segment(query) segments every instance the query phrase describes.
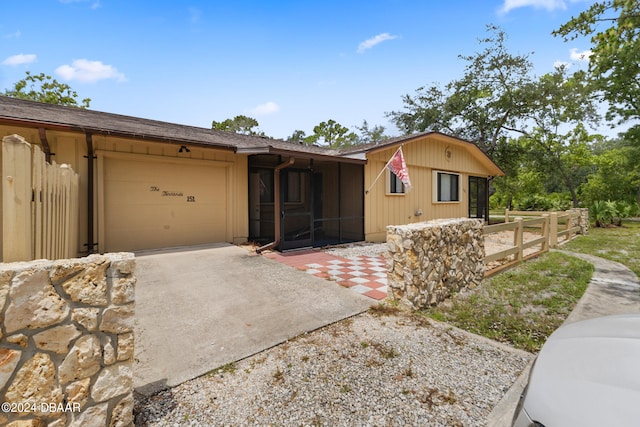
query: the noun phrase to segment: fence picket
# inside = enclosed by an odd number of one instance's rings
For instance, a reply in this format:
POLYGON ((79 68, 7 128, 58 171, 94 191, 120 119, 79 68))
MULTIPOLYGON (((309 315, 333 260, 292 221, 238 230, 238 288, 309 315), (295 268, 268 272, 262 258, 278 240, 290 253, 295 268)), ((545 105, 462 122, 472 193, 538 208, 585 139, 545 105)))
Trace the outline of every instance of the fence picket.
POLYGON ((0 257, 1 262, 25 261, 41 258, 56 259, 77 257, 78 220, 78 175, 67 165, 50 164, 46 162, 44 154, 38 146, 32 146, 20 135, 10 135, 2 139, 2 159, 1 163, 2 191, 1 195, 2 213, 0 217, 2 224, 2 251, 0 257))
POLYGON ((33 195, 32 206, 33 212, 32 216, 34 221, 32 225, 34 233, 34 259, 40 259, 44 257, 43 240, 43 210, 42 195, 44 179, 43 172, 45 168, 45 155, 37 146, 33 146, 33 153, 32 171, 33 181, 33 195))

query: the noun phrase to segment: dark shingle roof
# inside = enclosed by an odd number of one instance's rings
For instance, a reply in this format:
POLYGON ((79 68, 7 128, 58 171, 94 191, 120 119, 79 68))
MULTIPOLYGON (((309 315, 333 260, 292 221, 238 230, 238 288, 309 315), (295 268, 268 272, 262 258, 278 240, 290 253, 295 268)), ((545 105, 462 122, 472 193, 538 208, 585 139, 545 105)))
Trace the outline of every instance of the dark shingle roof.
POLYGON ((247 147, 257 147, 264 145, 263 138, 228 133, 204 128, 175 124, 152 120, 90 110, 16 99, 0 96, 0 120, 7 120, 48 127, 63 128, 79 131, 85 131, 97 134, 107 134, 128 136, 133 138, 163 141, 171 141, 228 148, 247 147))
POLYGON ((310 157, 326 157, 338 161, 345 160, 337 150, 288 142, 264 137, 238 134, 211 129, 177 124, 116 114, 18 99, 0 96, 0 122, 18 124, 27 126, 64 129, 95 134, 114 135, 144 140, 224 148, 246 153, 269 153, 310 157))

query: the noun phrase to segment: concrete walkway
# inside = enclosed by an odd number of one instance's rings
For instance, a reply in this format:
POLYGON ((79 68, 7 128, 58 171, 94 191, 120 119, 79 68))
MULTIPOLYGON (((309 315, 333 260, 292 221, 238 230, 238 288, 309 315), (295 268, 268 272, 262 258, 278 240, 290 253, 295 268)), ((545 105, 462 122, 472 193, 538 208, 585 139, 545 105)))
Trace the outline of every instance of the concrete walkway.
MULTIPOLYGON (((587 289, 572 312, 564 322, 568 323, 598 317, 617 314, 634 313, 640 313, 640 282, 637 276, 625 266, 619 263, 590 255, 561 251, 570 255, 586 260, 594 265, 595 270, 587 289)), ((510 427, 514 411, 517 405, 519 398, 527 383, 532 361, 494 409, 487 420, 487 426, 496 427, 510 427)))
POLYGON ((175 251, 159 251, 136 254, 136 347, 134 369, 134 386, 138 392, 147 395, 204 374, 216 368, 252 355, 304 333, 365 311, 377 301, 351 291, 337 284, 289 267, 236 246, 223 244, 213 247, 183 248, 175 251))

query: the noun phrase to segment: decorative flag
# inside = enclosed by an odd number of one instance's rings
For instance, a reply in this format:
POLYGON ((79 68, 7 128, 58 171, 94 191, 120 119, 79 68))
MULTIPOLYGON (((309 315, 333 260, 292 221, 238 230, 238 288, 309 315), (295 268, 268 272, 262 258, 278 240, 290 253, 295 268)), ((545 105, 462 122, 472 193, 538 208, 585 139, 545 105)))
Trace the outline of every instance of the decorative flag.
POLYGON ((387 166, 391 172, 395 174, 402 182, 404 184, 407 191, 411 189, 411 184, 408 171, 401 147, 400 146, 391 159, 387 164, 387 166))

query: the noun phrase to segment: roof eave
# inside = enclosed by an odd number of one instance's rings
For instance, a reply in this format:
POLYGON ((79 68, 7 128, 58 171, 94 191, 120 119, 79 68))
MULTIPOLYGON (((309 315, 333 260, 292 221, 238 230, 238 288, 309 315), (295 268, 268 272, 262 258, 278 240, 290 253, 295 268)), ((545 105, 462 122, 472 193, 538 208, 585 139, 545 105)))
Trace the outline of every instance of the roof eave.
POLYGON ((172 137, 166 137, 155 135, 149 135, 141 133, 119 131, 115 130, 95 127, 88 127, 37 120, 20 119, 4 116, 0 116, 0 124, 3 124, 35 128, 44 128, 50 130, 86 133, 92 134, 127 138, 139 140, 153 141, 178 145, 185 145, 203 147, 217 148, 236 151, 236 146, 232 144, 226 144, 212 143, 172 137))
POLYGON ((445 139, 461 146, 466 147, 476 153, 476 157, 487 169, 489 176, 506 176, 505 172, 485 153, 473 142, 454 136, 444 134, 440 132, 431 131, 412 135, 406 137, 394 139, 389 142, 369 147, 365 149, 347 153, 344 155, 350 155, 362 153, 366 155, 389 149, 423 138, 431 136, 433 137, 445 139))
POLYGON ((325 161, 331 161, 341 163, 347 163, 364 164, 368 161, 365 159, 350 157, 328 154, 312 153, 294 150, 287 150, 270 147, 269 154, 281 155, 295 158, 306 159, 311 159, 325 161))

